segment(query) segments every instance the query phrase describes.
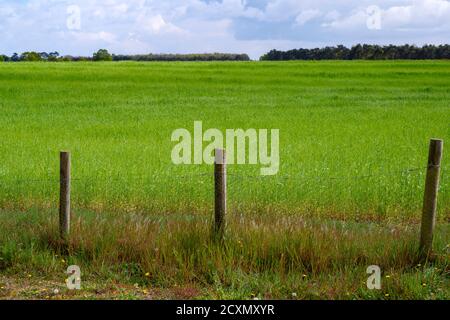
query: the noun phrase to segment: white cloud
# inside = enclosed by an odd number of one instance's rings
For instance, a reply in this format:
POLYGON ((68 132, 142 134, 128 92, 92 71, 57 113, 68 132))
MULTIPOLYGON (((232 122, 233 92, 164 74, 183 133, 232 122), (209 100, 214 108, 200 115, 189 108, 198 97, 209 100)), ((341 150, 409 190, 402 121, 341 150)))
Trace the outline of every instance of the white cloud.
MULTIPOLYGON (((116 41, 116 37, 114 34, 107 32, 103 31, 97 32, 77 32, 73 31, 68 33, 69 34, 74 38, 74 40, 82 42, 96 42, 101 41, 107 43, 113 43, 116 41)), ((63 35, 64 37, 64 32, 63 35)))
POLYGON ((310 21, 321 16, 322 16, 322 12, 320 10, 314 9, 308 9, 310 10, 306 10, 302 11, 299 15, 298 14, 295 20, 297 25, 299 25, 301 26, 310 21))
MULTIPOLYGON (((182 34, 183 30, 176 26, 171 23, 167 23, 161 15, 162 14, 158 14, 153 16, 149 16, 145 14, 142 14, 138 16, 136 24, 136 29, 140 28, 145 31, 151 34, 171 33, 176 34, 182 34)), ((138 31, 140 30, 135 30, 138 31)))
POLYGON ((264 19, 271 21, 278 21, 286 19, 286 17, 290 17, 295 16, 300 13, 301 9, 301 5, 300 1, 292 0, 276 0, 268 3, 265 12, 264 19))
POLYGON ((8 5, 2 5, 4 6, 0 6, 0 17, 3 18, 4 18, 16 15, 15 14, 15 11, 13 7, 8 5))
POLYGON ((423 0, 419 1, 415 1, 411 4, 406 6, 395 6, 382 11, 382 19, 386 28, 396 28, 411 27, 415 28, 419 27, 423 28, 432 27, 438 27, 447 24, 447 26, 450 19, 450 2, 443 0, 423 0))
MULTIPOLYGON (((445 0, 413 0, 405 2, 403 6, 393 6, 380 8, 381 28, 390 32, 397 30, 416 29, 421 29, 425 31, 429 28, 434 29, 449 26, 450 16, 450 2, 445 0)), ((324 26, 344 30, 358 29, 365 26, 367 20, 370 16, 364 7, 354 11, 351 15, 339 17, 328 23, 324 24, 324 26)))
POLYGON ((364 27, 365 29, 366 25, 366 22, 369 17, 369 16, 366 11, 367 10, 360 10, 355 12, 348 16, 342 18, 338 18, 332 21, 323 23, 322 26, 331 28, 336 29, 354 29, 364 27))

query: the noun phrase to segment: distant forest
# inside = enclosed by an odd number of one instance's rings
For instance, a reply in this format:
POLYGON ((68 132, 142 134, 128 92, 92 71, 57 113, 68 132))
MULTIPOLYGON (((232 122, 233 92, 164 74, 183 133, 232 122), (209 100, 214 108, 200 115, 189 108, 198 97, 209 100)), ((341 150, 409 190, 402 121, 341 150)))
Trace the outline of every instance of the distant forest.
MULTIPOLYGON (((364 44, 358 44, 348 48, 342 45, 334 46, 328 46, 323 48, 303 49, 294 49, 286 51, 272 50, 260 57, 261 61, 271 60, 271 61, 294 60, 387 60, 404 59, 409 60, 446 59, 450 59, 450 45, 425 45, 421 47, 406 44, 398 46, 394 45, 388 45, 384 46, 364 44)), ((188 54, 145 54, 133 55, 111 54, 105 49, 100 49, 91 56, 81 56, 61 55, 57 52, 37 52, 31 51, 20 54, 16 53, 10 56, 0 54, 0 62, 41 61, 55 62, 62 61, 171 61, 250 61, 248 54, 218 53, 188 54)))
POLYGON ((112 60, 115 61, 173 61, 249 61, 250 59, 247 54, 238 54, 216 53, 210 54, 158 54, 136 55, 112 55, 112 60))
POLYGON ((66 55, 62 56, 57 52, 37 52, 31 51, 20 54, 16 53, 10 56, 0 54, 0 61, 10 62, 33 61, 45 61, 49 62, 68 61, 138 61, 249 61, 250 59, 247 54, 212 53, 196 54, 153 54, 131 55, 119 55, 111 54, 105 49, 100 49, 90 57, 84 56, 74 56, 66 55))
POLYGON ((388 45, 384 46, 363 44, 358 44, 350 48, 340 45, 333 47, 329 47, 309 49, 296 49, 285 51, 272 50, 260 58, 261 61, 268 60, 359 60, 384 60, 407 59, 415 60, 424 59, 450 59, 450 45, 426 45, 419 47, 412 45, 388 45))

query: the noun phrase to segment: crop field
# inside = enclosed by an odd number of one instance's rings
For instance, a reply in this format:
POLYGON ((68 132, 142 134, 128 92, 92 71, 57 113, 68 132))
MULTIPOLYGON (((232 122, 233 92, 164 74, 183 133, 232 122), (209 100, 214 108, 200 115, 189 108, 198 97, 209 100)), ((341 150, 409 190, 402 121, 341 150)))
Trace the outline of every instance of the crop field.
POLYGON ((450 136, 450 61, 351 61, 318 62, 92 63, 0 63, 0 298, 28 297, 41 298, 191 298, 396 299, 449 299, 450 197, 450 153, 446 149, 450 136), (195 121, 202 121, 204 129, 279 129, 280 168, 277 175, 260 176, 261 165, 228 165, 228 207, 225 245, 212 243, 209 236, 214 206, 213 165, 174 165, 171 159, 171 133, 180 127, 193 131, 195 121), (433 260, 424 263, 416 262, 429 142, 430 138, 442 138, 444 143, 433 260), (58 238, 59 156, 60 150, 70 150, 72 158, 72 229, 68 247, 63 248, 58 238), (79 292, 64 290, 65 269, 72 264, 81 266, 84 289, 79 292), (379 264, 383 273, 381 291, 366 288, 366 267, 379 264), (51 293, 58 286, 60 294, 51 293))

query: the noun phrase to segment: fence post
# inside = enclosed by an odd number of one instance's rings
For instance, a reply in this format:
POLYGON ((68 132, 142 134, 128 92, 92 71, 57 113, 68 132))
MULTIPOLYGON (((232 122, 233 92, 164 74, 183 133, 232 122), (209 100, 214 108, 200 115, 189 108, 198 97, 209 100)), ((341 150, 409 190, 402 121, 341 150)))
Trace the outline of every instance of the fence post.
POLYGON ((59 217, 60 235, 62 239, 66 239, 70 231, 70 193, 71 175, 70 171, 71 167, 71 158, 69 152, 60 152, 60 196, 59 217))
POLYGON ((213 235, 215 239, 221 241, 223 239, 225 228, 226 202, 226 155, 225 150, 221 149, 215 149, 215 165, 214 169, 215 187, 215 204, 214 235, 213 235))
POLYGON ((421 227, 420 246, 420 250, 421 258, 427 258, 432 250, 433 233, 435 225, 437 204, 437 200, 439 185, 440 166, 441 162, 443 147, 443 140, 437 139, 431 139, 430 141, 427 171, 426 177, 424 198, 423 207, 421 227))

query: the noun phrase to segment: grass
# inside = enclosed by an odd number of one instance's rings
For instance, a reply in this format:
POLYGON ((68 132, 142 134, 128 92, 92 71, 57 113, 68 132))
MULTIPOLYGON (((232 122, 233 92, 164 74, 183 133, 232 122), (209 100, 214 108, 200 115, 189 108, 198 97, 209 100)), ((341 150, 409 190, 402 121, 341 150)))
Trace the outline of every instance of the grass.
MULTIPOLYGON (((85 290, 77 295, 62 288, 58 298, 93 298, 97 297, 144 298, 149 295, 158 298, 237 298, 424 299, 448 299, 448 257, 450 205, 449 155, 444 149, 434 260, 417 266, 417 242, 429 138, 450 139, 450 61, 333 62, 159 63, 36 63, 0 64, 0 240, 0 272, 5 278, 3 287, 35 288, 36 282, 63 284, 64 271, 69 263, 81 265, 85 290), (171 132, 178 128, 193 129, 194 120, 202 120, 204 128, 280 128, 280 174, 272 177, 258 177, 260 166, 229 166, 229 213, 226 246, 221 248, 210 242, 209 234, 213 207, 213 179, 211 166, 176 166, 171 163, 171 132), (64 251, 57 237, 58 153, 61 149, 72 151, 73 173, 72 201, 74 220, 68 251, 64 251), (366 289, 366 267, 377 263, 383 270, 382 291, 366 289)), ((0 297, 48 297, 44 295, 9 288, 0 297)))
POLYGON ((0 265, 6 274, 34 278, 44 274, 58 286, 70 298, 72 294, 63 289, 66 267, 73 264, 79 265, 82 271, 82 287, 115 290, 117 284, 132 284, 141 291, 165 293, 179 290, 175 297, 241 299, 261 298, 290 299, 294 297, 300 299, 385 299, 448 299, 448 257, 449 225, 439 226, 435 243, 435 255, 432 262, 419 264, 417 253, 418 225, 345 222, 310 219, 294 216, 279 217, 267 215, 242 215, 229 220, 227 237, 223 246, 210 240, 210 220, 203 216, 159 218, 136 214, 78 212, 72 227, 72 235, 66 247, 59 239, 55 214, 41 210, 28 212, 1 212, 2 226, 5 230, 21 230, 20 233, 2 233, 0 240, 2 247, 0 265), (382 290, 367 290, 366 267, 378 264, 383 272, 382 290))

